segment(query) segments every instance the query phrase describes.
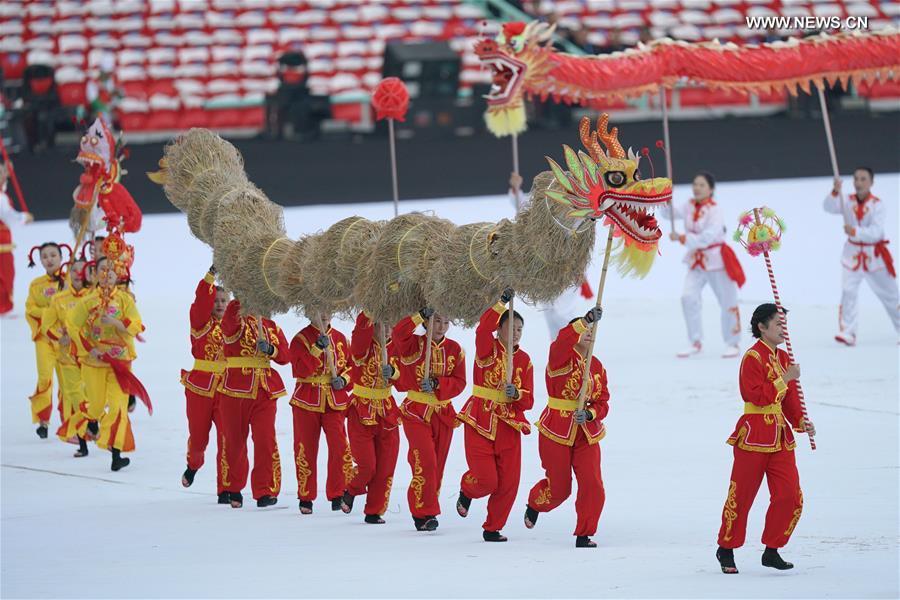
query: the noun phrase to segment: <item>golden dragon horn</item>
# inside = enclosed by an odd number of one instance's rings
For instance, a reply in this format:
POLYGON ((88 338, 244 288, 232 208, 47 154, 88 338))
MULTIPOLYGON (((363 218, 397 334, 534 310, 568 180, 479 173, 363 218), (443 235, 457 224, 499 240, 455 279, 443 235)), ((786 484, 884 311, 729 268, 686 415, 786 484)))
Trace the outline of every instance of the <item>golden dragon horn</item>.
POLYGON ((607 113, 602 113, 598 119, 597 124, 597 130, 596 134, 606 147, 608 156, 612 158, 618 158, 622 159, 626 158, 626 154, 618 139, 618 128, 614 127, 611 131, 608 130, 609 116, 607 113))

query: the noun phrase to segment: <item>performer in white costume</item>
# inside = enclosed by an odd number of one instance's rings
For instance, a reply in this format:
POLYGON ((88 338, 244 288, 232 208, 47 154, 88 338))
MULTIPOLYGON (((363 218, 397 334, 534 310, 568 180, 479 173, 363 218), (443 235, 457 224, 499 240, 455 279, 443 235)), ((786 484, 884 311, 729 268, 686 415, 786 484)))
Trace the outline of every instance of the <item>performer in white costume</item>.
POLYGON ((848 237, 843 247, 842 260, 842 293, 839 311, 839 331, 834 340, 849 346, 855 345, 858 322, 858 294, 860 284, 864 278, 884 306, 896 331, 900 336, 900 308, 898 304, 898 286, 892 257, 884 231, 886 215, 884 203, 870 192, 875 175, 869 167, 861 167, 854 171, 853 182, 856 193, 845 198, 842 193, 842 182, 840 178, 835 178, 833 190, 824 200, 823 207, 826 212, 843 215, 845 232, 848 237))
MULTIPOLYGON (((717 298, 721 311, 721 329, 726 348, 722 355, 726 359, 740 355, 740 317, 736 290, 745 282, 743 271, 732 249, 724 242, 727 231, 721 210, 712 197, 715 187, 715 178, 709 173, 701 172, 693 179, 693 198, 685 205, 674 208, 675 218, 684 218, 685 234, 679 234, 674 231, 669 235, 671 239, 684 245, 687 250, 684 261, 688 266, 682 298, 682 304, 690 345, 677 356, 685 359, 702 352, 702 291, 705 285, 709 284, 717 298)), ((668 217, 672 208, 667 206, 661 212, 668 217)))

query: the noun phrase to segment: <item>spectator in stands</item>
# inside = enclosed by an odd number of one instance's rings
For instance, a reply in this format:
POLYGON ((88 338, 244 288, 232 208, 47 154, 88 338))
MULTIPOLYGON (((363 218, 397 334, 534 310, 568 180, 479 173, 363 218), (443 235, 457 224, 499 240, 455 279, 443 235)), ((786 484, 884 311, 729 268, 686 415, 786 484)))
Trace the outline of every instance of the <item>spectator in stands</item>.
POLYGON ((592 55, 598 54, 598 49, 588 40, 589 32, 586 27, 582 26, 577 29, 570 31, 568 37, 569 41, 582 50, 585 54, 592 55))
POLYGON ((655 39, 654 38, 649 27, 645 25, 639 29, 639 42, 643 44, 648 44, 655 39))
POLYGON ((86 85, 86 93, 88 121, 91 122, 98 117, 103 117, 105 121, 117 127, 116 110, 119 101, 123 96, 122 91, 118 88, 114 76, 114 59, 107 54, 101 62, 97 77, 89 80, 86 85))
POLYGON ((621 36, 621 32, 617 27, 609 31, 606 44, 597 49, 597 54, 609 54, 627 49, 626 45, 622 43, 621 36))
POLYGON ((25 129, 29 150, 37 152, 53 146, 55 142, 55 124, 60 102, 55 82, 53 68, 47 65, 36 64, 28 66, 25 70, 23 78, 22 101, 25 129))
POLYGON ((307 58, 300 49, 292 49, 281 56, 278 61, 278 73, 280 84, 276 93, 267 97, 266 105, 266 132, 278 140, 286 135, 300 141, 318 138, 321 121, 330 116, 330 103, 328 97, 313 95, 308 86, 307 58))
POLYGON ((765 43, 770 43, 780 41, 784 39, 778 32, 775 28, 768 28, 762 40, 765 43))

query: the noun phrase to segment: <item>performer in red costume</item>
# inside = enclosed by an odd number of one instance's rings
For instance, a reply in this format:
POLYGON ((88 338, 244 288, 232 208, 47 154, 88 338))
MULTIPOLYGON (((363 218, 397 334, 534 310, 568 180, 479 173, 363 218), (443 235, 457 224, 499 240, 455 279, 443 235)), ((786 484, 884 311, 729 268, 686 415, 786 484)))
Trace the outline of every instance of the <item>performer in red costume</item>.
POLYGON ((791 364, 786 352, 777 347, 784 342, 782 324, 776 305, 768 303, 757 306, 751 319, 751 331, 757 341, 743 356, 739 374, 740 392, 744 402, 744 411, 727 443, 734 446, 734 461, 729 488, 723 511, 716 556, 724 573, 737 574, 733 551, 744 544, 748 514, 764 476, 769 484, 770 498, 762 540, 766 548, 762 556, 762 565, 785 571, 794 565, 783 560, 777 551, 790 539, 802 512, 803 500, 794 454, 796 445, 792 431, 816 434, 812 423, 803 419, 796 388, 800 373, 799 365, 791 364))
POLYGON ((182 486, 191 487, 196 473, 202 466, 211 428, 215 423, 217 452, 216 463, 218 504, 230 504, 230 494, 224 490, 221 465, 222 457, 223 430, 219 407, 218 390, 225 367, 222 347, 224 342, 221 323, 229 298, 229 293, 215 283, 215 266, 210 266, 209 271, 199 283, 189 312, 190 324, 191 350, 195 363, 190 371, 182 370, 181 381, 185 388, 186 406, 189 435, 187 445, 187 467, 182 477, 182 486))
POLYGON ((513 290, 507 289, 496 304, 483 314, 476 330, 476 352, 473 379, 473 393, 457 417, 465 426, 465 446, 468 468, 461 480, 457 511, 463 517, 467 516, 472 499, 488 496, 487 517, 483 525, 483 540, 490 542, 504 542, 508 539, 500 533, 512 508, 518 489, 521 471, 521 433, 530 434, 530 425, 523 413, 533 407, 533 368, 529 356, 518 346, 525 320, 514 311, 513 342, 512 383, 507 383, 507 330, 510 314, 505 305, 513 298, 513 290))
POLYGON ((464 353, 458 343, 446 337, 450 321, 427 307, 417 313, 400 321, 393 329, 392 338, 397 358, 396 363, 399 372, 395 385, 398 391, 406 392, 407 396, 401 406, 403 428, 409 444, 408 461, 412 470, 412 478, 407 495, 415 526, 418 531, 434 531, 438 526, 437 517, 440 513, 439 492, 457 415, 451 402, 466 386, 464 353), (415 335, 416 327, 429 321, 433 315, 431 347, 426 349, 427 335, 415 335), (426 352, 430 352, 430 375, 425 377, 426 352))
POLYGON ((346 410, 350 402, 346 388, 349 377, 347 366, 349 348, 344 334, 330 326, 330 314, 321 321, 322 331, 312 323, 300 331, 291 341, 291 358, 293 374, 296 379, 296 387, 290 402, 293 414, 294 451, 298 489, 299 510, 303 514, 311 514, 317 493, 317 459, 320 435, 324 431, 328 448, 328 473, 326 483, 326 496, 331 502, 331 510, 340 510, 343 493, 354 474, 351 452, 345 428, 346 410))
POLYGON ((355 475, 348 485, 342 500, 342 510, 346 513, 352 511, 354 496, 367 494, 364 522, 371 524, 382 524, 389 504, 392 482, 399 451, 399 411, 391 392, 392 381, 398 371, 391 365, 393 346, 390 339, 385 339, 388 328, 382 323, 377 323, 364 311, 358 315, 351 339, 352 368, 351 373, 351 406, 348 412, 348 430, 353 458, 357 466, 355 475))
POLYGON ((582 318, 577 318, 560 331, 555 341, 551 344, 546 372, 548 404, 539 418, 539 453, 546 476, 531 489, 525 515, 525 526, 530 529, 534 527, 541 512, 549 512, 566 500, 571 493, 573 470, 578 484, 578 490, 575 505, 577 520, 575 532, 577 548, 595 548, 597 544, 589 538, 595 534, 605 500, 605 494, 601 473, 601 454, 598 442, 605 436, 605 427, 602 421, 608 413, 609 394, 605 369, 596 357, 586 355, 590 347, 593 322, 602 316, 600 307, 594 307, 582 318), (586 401, 582 410, 577 409, 583 379, 585 360, 590 360, 589 378, 586 401))
POLYGON ((241 303, 235 298, 227 306, 221 324, 224 341, 225 372, 219 387, 219 405, 224 433, 220 464, 223 491, 228 492, 232 508, 240 508, 243 503, 242 490, 246 484, 248 468, 247 447, 247 436, 251 429, 254 448, 254 465, 251 480, 252 494, 259 508, 276 504, 281 484, 281 465, 275 433, 276 399, 287 394, 282 379, 270 362, 274 360, 277 364, 288 364, 290 360, 289 346, 281 329, 271 319, 263 318, 260 326, 259 317, 250 315, 240 316, 241 303))
POLYGON ((0 163, 0 316, 9 314, 13 307, 13 296, 15 271, 13 253, 14 248, 10 226, 29 223, 34 219, 30 213, 17 211, 14 207, 11 199, 6 192, 8 181, 8 171, 6 165, 0 163))

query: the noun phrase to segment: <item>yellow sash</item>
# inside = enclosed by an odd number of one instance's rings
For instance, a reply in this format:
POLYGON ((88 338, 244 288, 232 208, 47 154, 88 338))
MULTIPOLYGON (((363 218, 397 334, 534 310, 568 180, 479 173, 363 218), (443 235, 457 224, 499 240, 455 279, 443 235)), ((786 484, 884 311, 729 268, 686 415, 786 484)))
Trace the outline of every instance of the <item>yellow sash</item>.
POLYGON ((222 373, 225 369, 225 363, 218 361, 195 359, 192 371, 197 371, 213 373, 222 373))
POLYGON ((550 397, 548 399, 548 407, 555 410, 574 412, 578 409, 578 401, 569 399, 550 397))
POLYGON ((412 401, 438 407, 444 407, 451 404, 451 400, 438 400, 435 394, 417 391, 409 391, 407 394, 408 399, 412 401))
POLYGON ((389 398, 391 395, 391 388, 372 388, 356 385, 352 389, 352 394, 357 397, 372 400, 383 400, 389 398))
POLYGON ((251 357, 226 357, 226 368, 249 368, 266 369, 270 368, 270 363, 268 358, 262 357, 251 357))
POLYGON ((517 399, 507 397, 504 390, 500 390, 483 387, 478 385, 473 385, 473 396, 481 399, 488 400, 498 403, 510 403, 515 401, 517 399))
POLYGON ((782 415, 782 405, 779 403, 772 404, 764 406, 759 406, 749 402, 744 402, 744 414, 771 414, 782 415))
POLYGON ((302 378, 297 378, 297 383, 313 384, 318 385, 330 385, 331 381, 331 377, 326 375, 318 375, 310 377, 302 378))

